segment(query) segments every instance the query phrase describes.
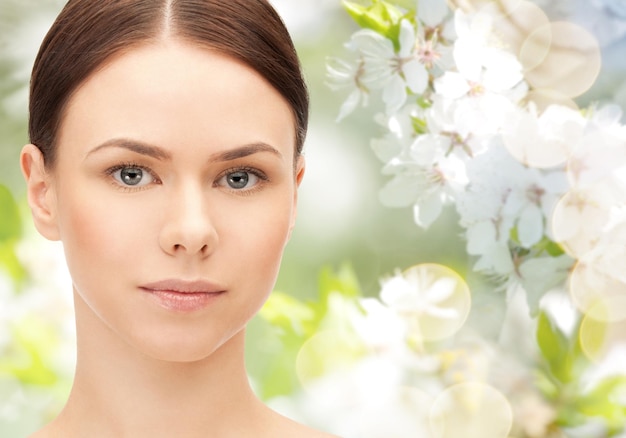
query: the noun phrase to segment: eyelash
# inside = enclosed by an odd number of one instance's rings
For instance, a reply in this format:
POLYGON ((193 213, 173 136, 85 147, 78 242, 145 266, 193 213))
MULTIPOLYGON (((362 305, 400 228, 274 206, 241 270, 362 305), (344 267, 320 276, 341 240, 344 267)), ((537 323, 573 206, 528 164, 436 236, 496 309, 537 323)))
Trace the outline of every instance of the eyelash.
POLYGON ((250 188, 246 189, 236 189, 225 187, 225 189, 235 193, 243 196, 251 194, 262 188, 263 183, 269 181, 268 177, 265 173, 258 169, 246 166, 236 167, 230 168, 220 173, 213 184, 214 187, 218 187, 218 184, 221 179, 230 174, 238 172, 244 172, 249 173, 253 175, 259 179, 259 182, 254 186, 250 188))
MULTIPOLYGON (((224 187, 228 190, 236 193, 242 195, 250 194, 261 188, 262 182, 268 182, 269 179, 265 173, 258 169, 246 166, 236 167, 230 168, 220 173, 213 184, 214 187, 218 187, 218 182, 227 175, 238 172, 247 172, 257 177, 261 181, 251 188, 247 189, 235 189, 224 187)), ((160 184, 161 182, 155 173, 149 167, 133 162, 124 162, 113 166, 105 170, 105 174, 112 178, 114 173, 125 168, 137 168, 147 173, 154 179, 156 183, 160 184)), ((149 186, 136 187, 128 186, 121 184, 117 181, 113 179, 113 184, 117 187, 126 191, 138 191, 146 188, 149 186)))
MULTIPOLYGON (((139 169, 148 174, 153 178, 155 183, 160 184, 161 182, 157 175, 149 167, 139 164, 135 162, 124 162, 113 166, 105 170, 105 174, 112 178, 115 172, 127 168, 135 168, 139 169)), ((131 192, 134 191, 139 191, 148 188, 148 186, 135 187, 121 184, 117 180, 113 179, 112 183, 118 188, 122 190, 131 192)))

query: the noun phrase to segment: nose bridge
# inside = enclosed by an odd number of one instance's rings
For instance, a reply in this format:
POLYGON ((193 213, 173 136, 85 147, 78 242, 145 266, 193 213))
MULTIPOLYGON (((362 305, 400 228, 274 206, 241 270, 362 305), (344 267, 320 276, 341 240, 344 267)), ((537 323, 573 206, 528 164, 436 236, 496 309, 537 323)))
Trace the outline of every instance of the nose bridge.
POLYGON ((211 218, 211 213, 205 190, 201 186, 190 181, 183 181, 169 193, 169 199, 165 206, 164 223, 161 230, 160 243, 163 250, 171 254, 199 254, 206 255, 212 251, 217 242, 217 233, 211 218))

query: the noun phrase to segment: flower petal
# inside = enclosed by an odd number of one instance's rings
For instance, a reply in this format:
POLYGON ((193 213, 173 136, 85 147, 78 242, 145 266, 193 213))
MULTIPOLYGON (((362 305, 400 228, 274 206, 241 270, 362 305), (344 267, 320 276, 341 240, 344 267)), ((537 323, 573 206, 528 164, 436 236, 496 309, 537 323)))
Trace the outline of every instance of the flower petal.
POLYGON ((444 277, 436 280, 427 291, 426 298, 429 303, 439 303, 445 300, 451 296, 454 292, 458 283, 452 278, 448 277, 444 277))
POLYGON ((386 103, 387 113, 391 114, 399 110, 403 106, 406 101, 407 95, 405 82, 398 74, 394 74, 390 79, 383 91, 382 97, 384 102, 386 103))
POLYGON ((386 184, 381 190, 379 195, 382 203, 387 206, 392 207, 403 207, 408 206, 414 203, 424 189, 423 181, 411 175, 398 175, 386 184))
POLYGON ((406 83, 413 93, 419 94, 423 93, 426 89, 428 85, 428 72, 425 66, 421 62, 414 60, 405 64, 402 69, 406 83))
POLYGON ((492 221, 482 221, 477 223, 476 223, 467 228, 466 237, 467 235, 467 249, 468 253, 473 255, 484 254, 492 244, 496 242, 496 228, 492 221))
POLYGON ((400 48, 399 55, 401 58, 405 58, 411 55, 415 46, 416 37, 415 30, 414 26, 407 19, 403 19, 400 24, 400 32, 399 36, 400 48))
POLYGON ((522 210, 517 224, 518 238, 521 245, 525 248, 529 248, 540 241, 543 236, 543 228, 544 220, 542 210, 536 204, 527 204, 522 210))
POLYGON ((352 91, 352 92, 344 102, 341 107, 339 114, 336 120, 338 122, 345 118, 355 110, 361 100, 361 94, 360 90, 356 89, 352 91))
POLYGON ((463 76, 455 72, 445 72, 442 76, 437 79, 434 84, 436 92, 446 98, 451 99, 457 99, 467 94, 470 90, 470 86, 463 76))
POLYGON ((414 205, 414 219, 417 225, 425 229, 429 227, 440 215, 442 211, 443 203, 440 193, 437 191, 414 205))

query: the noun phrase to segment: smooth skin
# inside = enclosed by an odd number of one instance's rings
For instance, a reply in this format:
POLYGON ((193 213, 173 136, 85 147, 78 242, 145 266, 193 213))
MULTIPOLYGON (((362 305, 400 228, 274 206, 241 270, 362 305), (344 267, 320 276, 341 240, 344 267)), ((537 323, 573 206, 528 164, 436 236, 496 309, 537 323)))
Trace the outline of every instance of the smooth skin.
POLYGON ((45 238, 62 241, 74 286, 78 349, 75 381, 67 405, 58 417, 34 437, 328 437, 274 413, 254 396, 244 366, 244 327, 264 303, 274 285, 283 251, 295 222, 298 186, 304 173, 304 158, 294 159, 294 116, 283 97, 251 68, 223 54, 170 38, 128 50, 88 78, 71 98, 59 132, 57 161, 47 168, 38 147, 26 145, 20 157, 35 225, 45 238), (164 305, 144 286, 164 280, 201 281, 220 292, 205 305, 187 310, 164 305))

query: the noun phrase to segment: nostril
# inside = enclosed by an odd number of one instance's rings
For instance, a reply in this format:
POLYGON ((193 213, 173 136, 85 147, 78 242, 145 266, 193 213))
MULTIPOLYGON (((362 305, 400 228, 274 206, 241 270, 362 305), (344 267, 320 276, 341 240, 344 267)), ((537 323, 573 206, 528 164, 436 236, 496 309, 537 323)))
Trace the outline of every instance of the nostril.
POLYGON ((162 249, 167 253, 173 255, 182 255, 184 254, 191 255, 195 254, 204 257, 212 253, 215 246, 219 240, 215 229, 202 226, 202 230, 198 227, 182 226, 185 224, 174 224, 175 226, 164 227, 159 238, 159 243, 162 249))

